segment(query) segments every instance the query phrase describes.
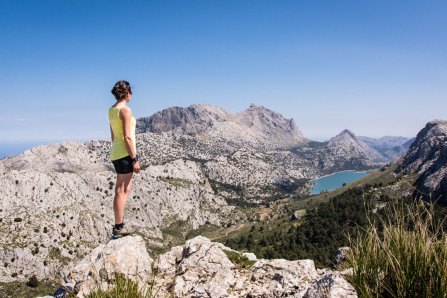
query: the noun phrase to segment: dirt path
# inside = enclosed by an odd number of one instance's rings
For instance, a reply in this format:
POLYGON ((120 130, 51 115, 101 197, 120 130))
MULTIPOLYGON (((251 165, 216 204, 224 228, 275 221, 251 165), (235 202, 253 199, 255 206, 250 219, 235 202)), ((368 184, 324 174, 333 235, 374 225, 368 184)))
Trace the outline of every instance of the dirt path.
POLYGON ((226 229, 225 235, 217 236, 218 237, 208 238, 212 241, 223 237, 228 235, 229 233, 240 229, 244 227, 245 226, 244 222, 243 224, 237 225, 232 226, 226 229))

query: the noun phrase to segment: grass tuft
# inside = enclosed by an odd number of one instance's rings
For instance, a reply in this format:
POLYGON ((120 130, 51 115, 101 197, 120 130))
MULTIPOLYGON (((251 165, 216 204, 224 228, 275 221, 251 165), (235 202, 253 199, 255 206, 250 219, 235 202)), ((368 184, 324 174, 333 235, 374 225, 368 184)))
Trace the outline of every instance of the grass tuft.
POLYGON ((246 257, 237 252, 226 250, 224 250, 225 253, 228 257, 232 263, 246 269, 251 267, 256 261, 251 261, 246 257))
POLYGON ((95 289, 84 297, 89 298, 113 298, 118 297, 141 298, 145 298, 160 297, 159 292, 162 286, 158 287, 159 288, 155 287, 155 274, 152 279, 152 280, 146 283, 139 282, 128 277, 123 274, 118 273, 114 273, 112 277, 108 279, 107 274, 102 276, 97 280, 95 280, 95 289))
POLYGON ((432 204, 421 202, 409 205, 401 203, 392 203, 387 209, 384 216, 374 222, 366 229, 365 233, 359 233, 358 238, 350 239, 352 251, 348 257, 350 265, 354 270, 350 280, 355 287, 360 297, 447 297, 447 239, 442 229, 442 220, 436 217, 432 204))

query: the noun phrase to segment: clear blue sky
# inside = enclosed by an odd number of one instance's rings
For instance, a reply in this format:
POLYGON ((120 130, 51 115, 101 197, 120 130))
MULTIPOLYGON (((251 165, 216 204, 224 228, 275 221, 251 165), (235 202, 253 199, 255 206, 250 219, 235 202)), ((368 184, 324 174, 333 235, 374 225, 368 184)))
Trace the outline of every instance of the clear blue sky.
POLYGON ((279 112, 288 118, 293 118, 306 137, 316 140, 328 139, 347 127, 357 135, 376 137, 388 135, 412 137, 431 119, 446 119, 447 95, 447 1, 383 1, 379 0, 277 1, 222 0, 142 1, 83 1, 79 0, 51 1, 17 1, 0 1, 0 29, 2 40, 0 47, 0 84, 2 108, 0 112, 0 144, 27 142, 42 143, 67 140, 109 139, 107 109, 115 101, 110 91, 115 81, 123 79, 130 81, 135 91, 130 104, 135 117, 148 116, 167 107, 207 103, 236 112, 246 109, 253 102, 279 112))

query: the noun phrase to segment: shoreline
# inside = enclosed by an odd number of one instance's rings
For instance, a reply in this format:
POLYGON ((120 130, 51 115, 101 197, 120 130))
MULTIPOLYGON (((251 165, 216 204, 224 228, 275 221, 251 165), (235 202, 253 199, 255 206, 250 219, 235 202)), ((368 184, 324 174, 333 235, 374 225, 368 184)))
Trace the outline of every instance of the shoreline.
POLYGON ((313 181, 321 179, 327 177, 337 174, 346 172, 361 173, 372 173, 372 171, 360 171, 348 170, 344 170, 346 171, 342 171, 326 175, 319 177, 309 181, 309 182, 313 183, 313 181))

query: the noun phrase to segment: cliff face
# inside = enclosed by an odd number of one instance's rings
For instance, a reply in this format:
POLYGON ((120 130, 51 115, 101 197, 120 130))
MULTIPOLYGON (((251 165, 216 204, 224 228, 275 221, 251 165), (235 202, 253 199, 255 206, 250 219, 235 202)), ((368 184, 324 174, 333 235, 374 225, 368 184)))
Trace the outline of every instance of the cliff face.
POLYGON ((242 254, 219 243, 213 242, 204 237, 199 236, 188 241, 182 246, 173 247, 169 252, 159 256, 155 261, 151 259, 145 248, 143 239, 138 236, 130 236, 115 240, 110 240, 106 245, 102 245, 96 248, 77 265, 65 273, 65 284, 54 293, 60 295, 70 289, 79 295, 85 295, 102 287, 107 287, 102 282, 120 273, 139 282, 142 290, 151 288, 161 297, 282 297, 286 296, 301 297, 357 297, 355 290, 343 277, 340 273, 326 269, 322 270, 317 270, 312 260, 287 261, 280 259, 271 260, 259 259, 252 253, 246 253, 242 254))
POLYGON ((406 174, 415 174, 419 177, 414 184, 415 190, 413 194, 414 197, 421 197, 425 199, 439 200, 447 204, 447 121, 441 120, 435 120, 430 122, 421 130, 405 155, 397 161, 398 165, 396 172, 406 174))
POLYGON ((170 132, 177 135, 184 134, 194 136, 202 136, 221 137, 241 144, 245 144, 259 148, 277 148, 294 146, 301 143, 305 140, 303 136, 292 119, 286 119, 280 114, 261 106, 251 105, 249 109, 239 113, 232 113, 221 108, 209 105, 203 104, 201 105, 193 105, 186 108, 176 107, 172 107, 159 112, 151 116, 137 119, 137 133, 151 132, 155 133, 170 132))

